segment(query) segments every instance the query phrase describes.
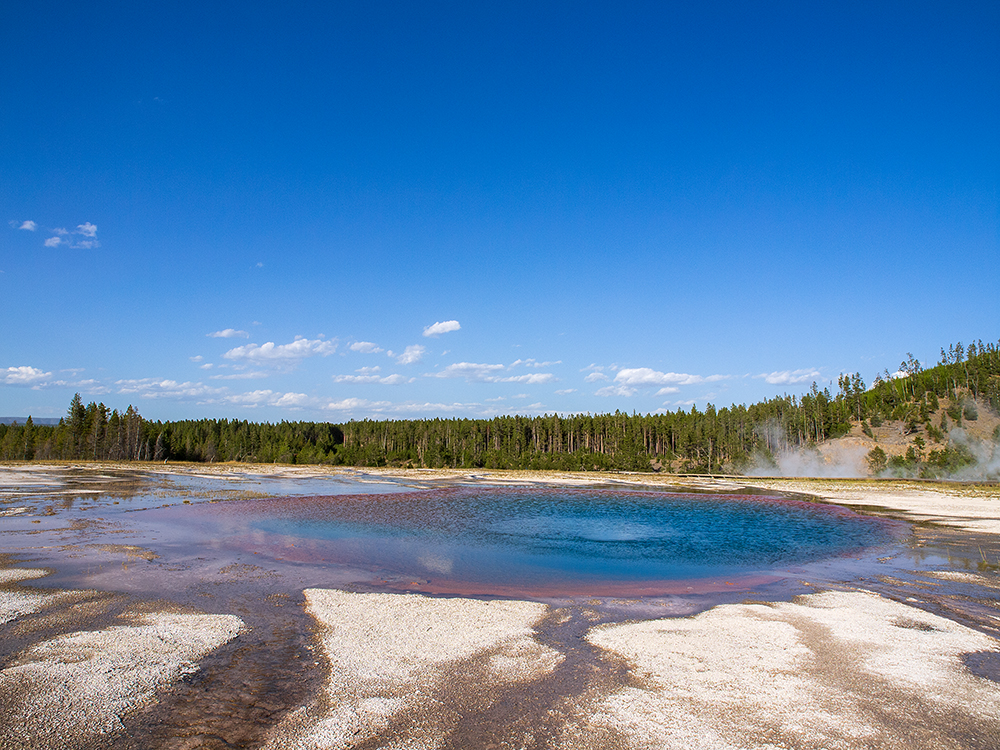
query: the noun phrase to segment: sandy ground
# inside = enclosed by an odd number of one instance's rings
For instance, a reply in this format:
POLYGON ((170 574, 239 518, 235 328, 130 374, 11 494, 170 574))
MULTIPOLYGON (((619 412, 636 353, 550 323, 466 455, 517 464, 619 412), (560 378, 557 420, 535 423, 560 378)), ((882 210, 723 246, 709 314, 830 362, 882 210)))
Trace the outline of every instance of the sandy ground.
POLYGON ((243 623, 236 616, 158 613, 141 617, 137 625, 112 627, 105 630, 73 632, 42 642, 22 652, 0 674, 0 692, 5 720, 0 725, 0 747, 77 748, 103 735, 111 744, 123 726, 121 717, 153 701, 157 689, 183 676, 197 671, 197 659, 238 635, 243 623))
POLYGON ((379 747, 440 747, 459 721, 463 711, 483 710, 507 684, 535 680, 551 671, 563 660, 561 654, 534 641, 532 627, 546 615, 547 606, 530 602, 459 599, 433 599, 417 595, 358 594, 316 589, 306 591, 309 610, 319 624, 323 650, 332 667, 322 695, 313 703, 292 714, 275 731, 267 748, 345 748, 376 739, 379 747), (456 701, 456 688, 459 683, 470 688, 456 701))
POLYGON ((914 520, 929 521, 981 533, 1000 534, 1000 487, 992 485, 871 480, 798 479, 755 479, 747 478, 747 482, 755 486, 787 492, 807 493, 833 502, 857 506, 876 506, 905 512, 914 520))
POLYGON ((603 747, 607 739, 625 735, 630 746, 674 748, 943 748, 980 746, 976 737, 1000 741, 1000 692, 996 684, 973 675, 963 666, 962 654, 997 649, 996 640, 953 622, 866 592, 830 592, 800 597, 791 603, 722 605, 690 619, 659 620, 597 628, 587 637, 596 645, 627 658, 644 684, 586 700, 575 720, 568 723, 562 748, 603 747))
MULTIPOLYGON (((722 603, 693 616, 653 619, 641 606, 613 616, 593 603, 501 601, 306 588, 301 601, 313 633, 315 659, 303 668, 318 679, 318 688, 260 733, 259 742, 235 744, 206 733, 141 745, 151 747, 386 748, 993 748, 1000 747, 1000 642, 991 633, 1000 632, 1000 570, 985 562, 977 570, 939 565, 906 590, 873 579, 855 581, 784 601, 722 603), (936 592, 934 587, 962 587, 966 608, 932 607, 906 591, 936 592)), ((91 607, 102 592, 39 588, 47 571, 6 561, 0 574, 0 748, 121 748, 131 726, 154 709, 171 712, 170 696, 199 677, 199 666, 226 644, 236 644, 248 628, 237 612, 147 604, 82 628, 74 617, 75 609, 91 607)), ((854 506, 890 508, 980 534, 1000 534, 1000 494, 996 488, 849 481, 701 479, 698 486, 733 490, 748 484, 781 491, 806 492, 854 506)), ((534 473, 364 472, 365 481, 647 483, 674 488, 677 479, 644 475, 572 476, 534 473)), ((59 493, 63 467, 0 468, 0 510, 23 509, 4 518, 28 524, 35 493, 59 493)), ((203 475, 248 474, 248 467, 198 468, 203 475)), ((312 478, 333 472, 295 469, 286 475, 312 478)), ((933 601, 946 604, 961 597, 949 592, 933 601)))

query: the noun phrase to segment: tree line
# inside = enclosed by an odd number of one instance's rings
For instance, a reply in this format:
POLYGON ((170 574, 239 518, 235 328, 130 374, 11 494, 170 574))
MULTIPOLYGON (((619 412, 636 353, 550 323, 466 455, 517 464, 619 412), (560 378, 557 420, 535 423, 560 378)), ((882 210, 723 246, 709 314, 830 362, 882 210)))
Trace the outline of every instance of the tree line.
POLYGON ((896 372, 884 371, 868 386, 859 373, 840 375, 836 394, 815 384, 804 395, 775 397, 752 405, 713 406, 646 415, 622 413, 495 417, 488 419, 358 420, 340 424, 305 422, 255 423, 244 420, 210 419, 165 422, 145 420, 131 404, 124 412, 109 409, 102 403, 84 404, 77 393, 59 425, 0 425, 0 460, 222 461, 370 466, 646 471, 664 469, 685 473, 742 473, 754 466, 773 464, 774 456, 847 434, 853 423, 872 436, 872 428, 894 419, 914 439, 913 450, 904 457, 869 456, 874 471, 931 475, 948 472, 975 459, 948 439, 951 429, 978 418, 978 404, 1000 412, 1000 345, 978 341, 967 347, 960 343, 941 350, 941 361, 926 369, 909 354, 896 372), (940 399, 948 399, 948 411, 937 417, 940 399))

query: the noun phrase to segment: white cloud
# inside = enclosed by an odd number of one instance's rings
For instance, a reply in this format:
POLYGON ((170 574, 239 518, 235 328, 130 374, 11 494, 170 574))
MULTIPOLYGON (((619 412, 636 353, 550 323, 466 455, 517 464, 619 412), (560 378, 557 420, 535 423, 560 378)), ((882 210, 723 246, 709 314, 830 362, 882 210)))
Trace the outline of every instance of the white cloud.
POLYGON ((567 395, 576 392, 577 389, 573 388, 557 390, 556 389, 555 394, 560 395, 567 395))
POLYGON ((554 380, 555 376, 550 373, 534 373, 523 375, 488 379, 492 382, 512 382, 533 384, 546 383, 554 380))
POLYGON ((326 404, 324 408, 329 410, 340 411, 360 409, 373 409, 377 410, 392 405, 388 402, 371 402, 365 399, 353 398, 346 398, 339 401, 332 401, 326 404))
MULTIPOLYGON (((49 230, 54 236, 48 238, 43 243, 45 247, 54 248, 62 246, 66 246, 72 249, 94 249, 101 246, 96 238, 97 226, 89 222, 79 225, 72 233, 63 228, 54 228, 49 230), (76 240, 67 239, 71 234, 89 238, 76 240)), ((33 221, 25 221, 17 228, 35 232, 39 226, 33 221)))
POLYGON ((538 368, 552 366, 552 365, 561 364, 561 360, 555 361, 551 361, 539 362, 532 358, 527 359, 518 359, 510 365, 510 369, 520 365, 528 367, 538 368))
POLYGON ((448 320, 450 321, 437 322, 423 329, 423 336, 428 337, 437 336, 444 333, 460 330, 460 323, 456 320, 448 320))
POLYGON ((280 345, 270 342, 260 345, 253 343, 232 349, 223 354, 224 358, 232 360, 242 360, 254 362, 287 363, 296 362, 306 358, 318 355, 327 356, 335 352, 337 345, 335 341, 327 341, 319 339, 311 340, 304 338, 296 338, 292 343, 280 345))
MULTIPOLYGON (((64 238, 70 234, 64 229, 56 229, 51 230, 56 236, 50 237, 44 241, 44 246, 52 248, 62 246, 66 246, 72 249, 92 249, 100 247, 100 243, 96 239, 80 240, 72 241, 64 238)), ((95 235, 84 232, 78 231, 72 234, 80 234, 90 237, 95 235)), ((88 224, 79 226, 84 227, 92 227, 95 233, 97 228, 88 224)))
POLYGON ((799 369, 790 371, 778 371, 767 374, 760 374, 753 377, 758 378, 763 378, 767 383, 776 385, 795 384, 812 381, 822 374, 816 369, 799 369))
POLYGON ((426 373, 426 377, 449 378, 463 378, 470 382, 507 383, 523 383, 534 384, 551 382, 556 378, 550 373, 535 373, 516 376, 501 377, 498 373, 506 369, 503 365, 461 362, 450 365, 436 373, 426 373))
POLYGON ((420 362, 426 350, 426 349, 423 345, 411 345, 406 347, 403 353, 395 357, 398 364, 405 365, 420 362))
POLYGON ((9 367, 4 371, 0 371, 2 378, 1 382, 8 385, 26 385, 35 384, 51 377, 52 373, 28 366, 22 366, 18 367, 9 367))
POLYGON ((236 337, 249 338, 249 333, 245 331, 228 328, 222 330, 206 334, 207 337, 220 338, 234 338, 236 337))
POLYGON ((207 363, 199 366, 200 369, 207 370, 211 369, 215 366, 211 363, 207 363))
POLYGON ((664 385, 686 385, 704 383, 706 379, 700 376, 683 373, 663 372, 656 371, 649 368, 623 368, 616 374, 614 381, 622 385, 633 387, 664 385))
POLYGON ((622 396, 629 397, 637 393, 637 389, 621 385, 617 386, 607 386, 596 391, 594 395, 603 397, 618 396, 622 396))
MULTIPOLYGON (((621 368, 617 373, 614 379, 615 385, 602 388, 597 391, 595 395, 604 396, 632 396, 639 392, 639 389, 660 386, 655 395, 663 395, 673 393, 679 390, 676 386, 699 384, 727 379, 731 376, 721 375, 701 376, 684 373, 664 372, 656 371, 650 368, 621 368)), ((595 381, 601 379, 599 371, 587 376, 586 381, 595 381)))
POLYGON ((93 379, 85 379, 76 382, 68 383, 61 381, 51 384, 63 387, 72 387, 89 394, 106 394, 111 392, 111 389, 107 387, 98 381, 93 379))
POLYGON ((276 395, 273 391, 265 389, 266 390, 260 390, 227 396, 225 400, 230 403, 251 406, 255 406, 264 405, 271 401, 276 395))
POLYGON ((379 347, 374 343, 365 341, 360 341, 350 344, 349 349, 353 351, 369 354, 374 353, 379 353, 383 351, 383 349, 379 347))
POLYGON ((226 404, 254 408, 262 406, 285 408, 295 408, 317 403, 316 399, 305 394, 292 392, 286 393, 272 391, 266 389, 234 394, 224 387, 213 387, 200 382, 179 382, 168 379, 160 380, 153 378, 122 380, 116 382, 119 394, 135 395, 145 399, 170 399, 182 401, 194 401, 199 404, 226 404))
POLYGON ((451 404, 426 402, 422 403, 407 402, 396 404, 384 404, 378 411, 409 414, 418 413, 429 413, 433 414, 450 413, 461 413, 480 412, 486 414, 487 410, 482 409, 481 405, 476 403, 465 404, 456 402, 451 404))
POLYGON ((589 382, 606 381, 610 378, 602 372, 595 371, 592 372, 584 378, 585 382, 591 383, 589 382))
POLYGON ((197 355, 195 356, 189 357, 189 360, 196 363, 201 361, 205 358, 201 355, 197 355))
POLYGON ((372 384, 397 385, 403 383, 413 382, 416 378, 410 378, 397 374, 382 376, 378 375, 380 368, 376 367, 365 367, 358 370, 359 375, 341 375, 333 376, 334 382, 341 383, 372 384))
POLYGON ((103 394, 110 393, 111 390, 98 381, 93 379, 83 379, 85 380, 71 381, 60 380, 52 381, 45 381, 31 385, 32 390, 54 389, 61 388, 71 388, 89 394, 103 394))
POLYGON ((241 380, 260 379, 268 377, 271 373, 257 370, 259 371, 252 371, 221 375, 214 375, 209 378, 213 380, 241 380))
POLYGON ((233 404, 251 407, 265 406, 280 407, 300 407, 308 404, 312 399, 304 393, 282 393, 269 390, 258 390, 239 394, 235 394, 225 397, 224 401, 233 404))
POLYGON ((506 368, 501 364, 483 364, 464 362, 449 365, 439 372, 428 374, 429 377, 446 378, 464 378, 470 382, 495 382, 497 377, 493 374, 506 368))
MULTIPOLYGON (((0 369, 0 385, 26 386, 34 390, 63 389, 72 388, 88 394, 103 394, 111 392, 108 388, 98 381, 93 379, 87 379, 71 381, 61 380, 49 380, 53 372, 44 372, 36 368, 23 366, 21 367, 11 367, 6 370, 0 369)), ((77 368, 75 369, 64 369, 59 372, 68 372, 75 375, 84 370, 77 368)))
POLYGON ((295 407, 307 405, 311 400, 306 394, 289 392, 282 395, 275 400, 272 405, 279 407, 295 407))
POLYGON ((152 378, 132 379, 116 381, 119 394, 134 394, 140 397, 150 399, 165 398, 184 400, 209 399, 225 395, 225 389, 211 387, 199 382, 185 382, 181 383, 168 379, 159 380, 152 378))

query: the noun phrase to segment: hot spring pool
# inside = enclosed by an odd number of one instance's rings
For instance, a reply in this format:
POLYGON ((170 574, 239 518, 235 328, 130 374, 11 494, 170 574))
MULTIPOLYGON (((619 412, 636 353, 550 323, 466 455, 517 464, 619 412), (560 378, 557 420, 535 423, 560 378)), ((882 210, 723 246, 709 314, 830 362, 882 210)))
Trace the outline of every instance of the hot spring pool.
POLYGON ((701 494, 584 489, 486 488, 481 487, 329 497, 294 497, 220 503, 184 509, 194 523, 215 527, 229 544, 270 558, 307 565, 347 565, 430 590, 460 593, 606 593, 668 591, 680 584, 774 575, 777 570, 856 553, 892 542, 899 534, 898 526, 836 506, 761 495, 701 494))

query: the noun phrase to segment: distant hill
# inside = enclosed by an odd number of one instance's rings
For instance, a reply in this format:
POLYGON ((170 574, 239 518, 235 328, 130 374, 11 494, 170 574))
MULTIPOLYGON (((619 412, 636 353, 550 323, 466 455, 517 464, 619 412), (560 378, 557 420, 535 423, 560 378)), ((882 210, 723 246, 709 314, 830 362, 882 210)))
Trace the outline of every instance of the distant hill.
MULTIPOLYGON (((27 417, 0 417, 0 424, 7 425, 17 424, 19 425, 23 425, 27 422, 27 417)), ((38 418, 32 417, 32 420, 35 425, 41 425, 54 426, 59 424, 61 418, 38 418)))

